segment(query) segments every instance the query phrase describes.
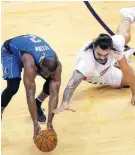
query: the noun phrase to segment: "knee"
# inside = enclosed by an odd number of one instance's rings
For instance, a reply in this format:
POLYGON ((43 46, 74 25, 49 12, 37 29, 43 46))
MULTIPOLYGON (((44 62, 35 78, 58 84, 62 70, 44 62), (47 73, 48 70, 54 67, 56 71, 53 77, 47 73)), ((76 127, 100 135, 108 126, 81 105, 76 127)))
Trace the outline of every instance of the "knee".
POLYGON ((50 95, 49 88, 50 83, 51 79, 52 78, 48 78, 44 84, 43 87, 43 92, 48 95, 50 95))
POLYGON ((7 91, 11 93, 10 94, 14 95, 18 92, 19 86, 20 85, 15 85, 14 87, 10 87, 6 88, 9 90, 7 91))
POLYGON ((11 87, 8 86, 2 93, 1 96, 1 106, 5 108, 5 106, 6 108, 8 104, 14 95, 17 93, 19 86, 11 87))
POLYGON ((7 88, 6 87, 7 92, 13 95, 15 95, 18 91, 20 83, 20 79, 15 79, 8 81, 7 88))
POLYGON ((44 84, 43 87, 43 92, 48 95, 50 95, 49 89, 49 85, 48 84, 44 84))
POLYGON ((20 80, 21 79, 9 79, 11 80, 7 80, 7 85, 6 89, 2 92, 1 99, 1 105, 2 107, 6 107, 12 98, 17 92, 19 88, 20 80))

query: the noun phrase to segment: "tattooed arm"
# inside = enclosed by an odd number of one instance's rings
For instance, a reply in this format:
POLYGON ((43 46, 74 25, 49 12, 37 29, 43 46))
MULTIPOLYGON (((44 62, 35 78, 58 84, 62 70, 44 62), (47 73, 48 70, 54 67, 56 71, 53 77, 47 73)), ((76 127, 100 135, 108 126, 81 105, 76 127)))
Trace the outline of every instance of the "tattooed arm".
POLYGON ((73 93, 77 87, 81 82, 83 80, 84 76, 82 73, 77 70, 76 69, 73 73, 73 74, 64 92, 61 106, 54 110, 54 111, 52 112, 56 114, 65 110, 70 110, 74 112, 76 111, 74 110, 69 106, 69 102, 71 97, 73 94, 73 93))
POLYGON ((71 97, 73 94, 73 93, 77 87, 81 82, 83 80, 84 76, 82 73, 77 70, 76 69, 73 73, 73 74, 64 92, 62 102, 69 102, 71 97))

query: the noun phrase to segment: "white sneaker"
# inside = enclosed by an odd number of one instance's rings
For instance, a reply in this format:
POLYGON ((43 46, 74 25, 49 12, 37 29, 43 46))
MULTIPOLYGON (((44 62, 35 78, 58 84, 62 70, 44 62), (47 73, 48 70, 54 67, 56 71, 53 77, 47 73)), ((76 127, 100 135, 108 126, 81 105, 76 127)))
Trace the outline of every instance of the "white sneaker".
POLYGON ((130 21, 131 23, 135 22, 135 7, 131 7, 127 8, 124 8, 120 10, 120 13, 123 19, 126 20, 130 21))

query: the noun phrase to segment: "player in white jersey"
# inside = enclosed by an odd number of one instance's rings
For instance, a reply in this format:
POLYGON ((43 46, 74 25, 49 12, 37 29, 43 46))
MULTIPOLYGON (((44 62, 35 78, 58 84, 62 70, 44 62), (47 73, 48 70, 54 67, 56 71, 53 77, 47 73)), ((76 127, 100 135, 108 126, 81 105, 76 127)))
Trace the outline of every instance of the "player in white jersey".
MULTIPOLYGON (((52 112, 57 113, 61 112, 64 110, 69 110, 74 111, 69 105, 69 103, 70 99, 73 94, 73 93, 78 86, 84 79, 91 83, 99 83, 105 85, 109 85, 115 87, 117 87, 130 86, 132 93, 131 103, 135 106, 135 76, 133 71, 131 67, 130 67, 124 54, 124 47, 130 40, 130 33, 131 25, 135 20, 135 7, 130 7, 132 8, 125 8, 120 11, 121 14, 123 18, 123 20, 120 25, 119 25, 117 30, 117 34, 111 37, 109 35, 105 34, 101 34, 93 41, 86 43, 86 44, 80 51, 78 55, 75 70, 64 92, 61 106, 59 107, 55 110, 52 112), (117 61, 119 65, 120 69, 117 68, 112 65, 114 65, 114 61, 117 61)), ((127 51, 128 55, 133 54, 134 51, 135 50, 131 49, 127 51)))
MULTIPOLYGON (((94 41, 91 41, 85 44, 81 49, 79 53, 77 58, 76 65, 75 69, 82 73, 84 76, 84 80, 85 80, 91 83, 96 84, 111 85, 109 86, 116 87, 124 86, 126 85, 121 85, 122 77, 122 71, 114 66, 114 62, 121 60, 121 58, 125 55, 124 48, 123 49, 125 42, 122 35, 115 35, 112 37, 111 37, 106 34, 100 34, 98 38, 94 41), (109 48, 109 53, 108 50, 105 53, 105 49, 107 49, 109 48), (102 55, 102 51, 103 49, 104 51, 104 55, 102 55), (100 52, 99 46, 102 49, 100 52)), ((128 57, 127 58, 135 52, 135 50, 133 49, 128 49, 126 52, 126 53, 128 57)))

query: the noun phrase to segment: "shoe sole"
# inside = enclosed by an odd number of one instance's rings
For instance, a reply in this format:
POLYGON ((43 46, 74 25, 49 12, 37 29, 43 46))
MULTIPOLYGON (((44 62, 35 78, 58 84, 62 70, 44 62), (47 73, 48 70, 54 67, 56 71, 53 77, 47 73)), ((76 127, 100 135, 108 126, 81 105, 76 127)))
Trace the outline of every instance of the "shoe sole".
POLYGON ((45 124, 46 122, 47 121, 43 122, 40 122, 38 121, 39 124, 45 124))

